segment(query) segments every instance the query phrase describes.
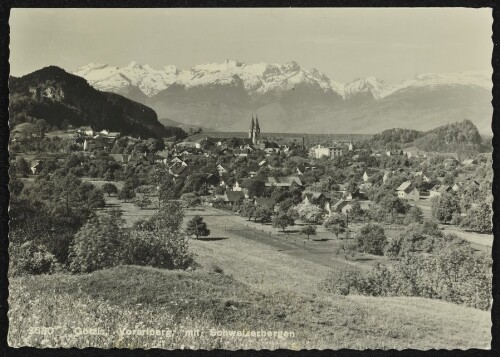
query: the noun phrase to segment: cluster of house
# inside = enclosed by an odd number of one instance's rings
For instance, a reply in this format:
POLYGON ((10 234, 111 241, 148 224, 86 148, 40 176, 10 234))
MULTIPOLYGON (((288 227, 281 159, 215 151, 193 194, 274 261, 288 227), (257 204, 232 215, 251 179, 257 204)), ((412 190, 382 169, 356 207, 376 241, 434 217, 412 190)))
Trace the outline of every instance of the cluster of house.
POLYGON ((120 132, 111 132, 107 130, 95 131, 89 126, 85 126, 75 129, 67 130, 73 133, 76 139, 83 139, 83 150, 85 151, 89 150, 90 145, 101 147, 106 147, 106 145, 112 145, 120 136, 120 132))
MULTIPOLYGON (((324 210, 327 216, 335 212, 338 213, 346 213, 352 209, 353 200, 360 199, 360 204, 362 209, 369 209, 369 202, 359 190, 352 192, 346 192, 346 188, 341 188, 339 192, 332 193, 328 192, 316 192, 304 190, 302 194, 302 202, 304 203, 316 205, 324 210)), ((215 198, 215 200, 221 199, 229 205, 232 206, 238 205, 245 201, 251 201, 257 206, 264 206, 276 211, 280 208, 273 197, 253 197, 250 192, 253 179, 247 177, 247 179, 236 181, 231 190, 226 190, 225 194, 215 198)), ((302 187, 303 185, 299 176, 286 176, 282 177, 268 177, 263 180, 266 187, 281 187, 289 189, 293 187, 302 187)))
POLYGON ((445 193, 454 191, 455 192, 459 192, 463 191, 467 183, 469 183, 478 187, 481 186, 479 182, 475 180, 469 180, 466 182, 459 182, 452 185, 435 185, 429 192, 429 196, 431 197, 435 197, 440 196, 445 193))

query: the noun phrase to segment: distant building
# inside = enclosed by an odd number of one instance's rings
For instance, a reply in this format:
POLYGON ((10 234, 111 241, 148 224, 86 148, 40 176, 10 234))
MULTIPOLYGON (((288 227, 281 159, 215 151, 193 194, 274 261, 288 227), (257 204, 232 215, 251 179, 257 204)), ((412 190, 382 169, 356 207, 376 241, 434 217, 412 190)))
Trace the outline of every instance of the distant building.
POLYGON ((432 197, 438 197, 442 195, 443 193, 450 192, 452 189, 453 188, 447 185, 436 185, 429 190, 429 195, 432 199, 432 197))
POLYGON ((474 159, 465 159, 467 160, 463 160, 462 163, 464 165, 472 165, 477 163, 478 162, 474 159))
POLYGON ((418 201, 420 197, 420 192, 415 188, 411 182, 412 181, 404 181, 396 190, 399 198, 407 200, 411 200, 418 201))
POLYGON ((319 145, 315 146, 309 150, 309 152, 310 156, 315 157, 313 158, 319 159, 326 156, 328 157, 330 156, 330 152, 329 148, 318 144, 319 145))
POLYGON ((309 151, 309 155, 315 158, 319 159, 323 157, 335 157, 342 156, 343 154, 343 148, 339 146, 326 147, 318 144, 317 146, 312 147, 309 151))
POLYGON ((228 172, 228 171, 222 164, 218 164, 217 167, 217 171, 218 169, 219 175, 223 176, 222 175, 224 174, 228 172))
POLYGON ((36 175, 40 173, 40 172, 43 168, 43 161, 38 160, 34 160, 36 161, 33 161, 30 167, 30 169, 33 175, 36 175))
POLYGON ((249 133, 249 137, 254 145, 256 145, 260 143, 260 128, 258 118, 256 114, 255 122, 252 114, 252 116, 251 123, 249 133))
POLYGON ((302 182, 298 176, 286 176, 284 177, 268 177, 266 182, 265 183, 266 186, 281 187, 290 187, 293 185, 302 186, 302 182))

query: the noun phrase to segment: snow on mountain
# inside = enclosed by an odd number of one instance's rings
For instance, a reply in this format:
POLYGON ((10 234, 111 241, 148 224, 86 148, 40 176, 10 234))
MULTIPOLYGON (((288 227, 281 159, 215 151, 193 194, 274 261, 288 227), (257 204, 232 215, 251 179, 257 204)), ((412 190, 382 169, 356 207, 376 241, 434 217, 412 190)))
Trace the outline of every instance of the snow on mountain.
POLYGON ((374 99, 380 99, 390 94, 394 91, 394 86, 374 77, 369 77, 365 78, 359 78, 349 83, 345 84, 343 92, 344 99, 350 99, 358 95, 364 95, 371 94, 374 99))
POLYGON ((122 68, 100 64, 89 64, 78 69, 73 73, 88 80, 90 84, 99 89, 118 93, 128 86, 136 86, 145 94, 150 97, 176 83, 188 88, 202 86, 210 86, 216 84, 232 84, 242 82, 244 87, 250 95, 259 95, 275 90, 288 90, 299 84, 303 84, 319 88, 325 92, 341 92, 341 86, 331 82, 327 76, 316 69, 304 70, 295 61, 283 64, 267 64, 263 63, 247 64, 232 60, 227 60, 223 63, 213 63, 198 65, 189 70, 180 70, 171 65, 156 69, 148 65, 141 66, 134 61, 122 68))
POLYGON ((463 86, 476 87, 488 90, 489 92, 492 88, 492 83, 491 74, 484 72, 471 72, 455 73, 429 73, 417 75, 415 78, 404 81, 398 85, 394 86, 393 92, 403 89, 406 89, 422 87, 435 88, 439 86, 463 86))
POLYGON ((269 64, 263 63, 247 64, 234 60, 227 60, 222 63, 212 63, 197 65, 189 70, 180 70, 171 64, 158 69, 152 67, 148 65, 141 65, 134 61, 121 68, 104 64, 92 63, 77 69, 74 74, 83 77, 93 86, 101 90, 121 93, 125 92, 127 88, 136 87, 147 96, 151 97, 175 83, 183 86, 187 89, 195 87, 208 87, 216 85, 242 85, 250 96, 257 96, 272 92, 285 92, 293 89, 298 85, 302 85, 328 93, 335 93, 346 99, 352 99, 358 97, 372 97, 376 100, 384 98, 398 91, 425 87, 432 89, 441 86, 470 86, 491 90, 492 85, 491 74, 479 72, 449 73, 440 74, 430 73, 417 75, 415 78, 392 84, 373 77, 359 78, 345 84, 334 81, 316 69, 307 70, 302 68, 294 61, 283 64, 269 64))

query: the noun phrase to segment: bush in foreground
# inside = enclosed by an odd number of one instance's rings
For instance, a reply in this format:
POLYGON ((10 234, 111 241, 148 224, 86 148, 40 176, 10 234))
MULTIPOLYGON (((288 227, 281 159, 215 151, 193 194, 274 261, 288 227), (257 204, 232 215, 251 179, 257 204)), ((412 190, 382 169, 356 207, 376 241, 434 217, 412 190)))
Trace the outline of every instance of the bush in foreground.
POLYGON ((125 264, 129 264, 167 269, 185 269, 193 264, 193 258, 188 249, 188 243, 184 236, 176 232, 172 232, 165 230, 156 230, 148 231, 132 230, 124 246, 124 253, 123 260, 125 264))
POLYGON ((360 293, 360 289, 362 291, 363 282, 363 278, 360 270, 354 267, 350 266, 345 266, 332 271, 321 285, 320 288, 325 291, 328 292, 341 295, 347 295, 351 294, 360 293))
POLYGON ((434 254, 422 253, 414 253, 408 254, 399 261, 391 268, 378 264, 363 276, 359 270, 353 267, 341 268, 332 272, 320 286, 323 290, 340 295, 357 294, 372 296, 409 296, 439 299, 488 311, 491 307, 492 278, 491 265, 491 257, 474 252, 471 248, 465 245, 450 244, 434 254))
POLYGON ((10 256, 10 261, 9 272, 12 276, 29 275, 49 274, 55 272, 58 266, 57 258, 48 251, 44 245, 38 245, 33 241, 29 241, 20 245, 16 244, 11 246, 9 250, 10 256))

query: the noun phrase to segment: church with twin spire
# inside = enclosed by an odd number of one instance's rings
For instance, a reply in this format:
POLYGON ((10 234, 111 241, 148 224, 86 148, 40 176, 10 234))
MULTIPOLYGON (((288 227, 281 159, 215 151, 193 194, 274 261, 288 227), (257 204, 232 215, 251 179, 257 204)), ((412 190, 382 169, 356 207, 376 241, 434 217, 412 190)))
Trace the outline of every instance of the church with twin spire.
POLYGON ((249 139, 251 139, 253 144, 256 145, 260 143, 260 128, 257 114, 254 120, 254 118, 253 114, 252 116, 249 133, 249 139))

